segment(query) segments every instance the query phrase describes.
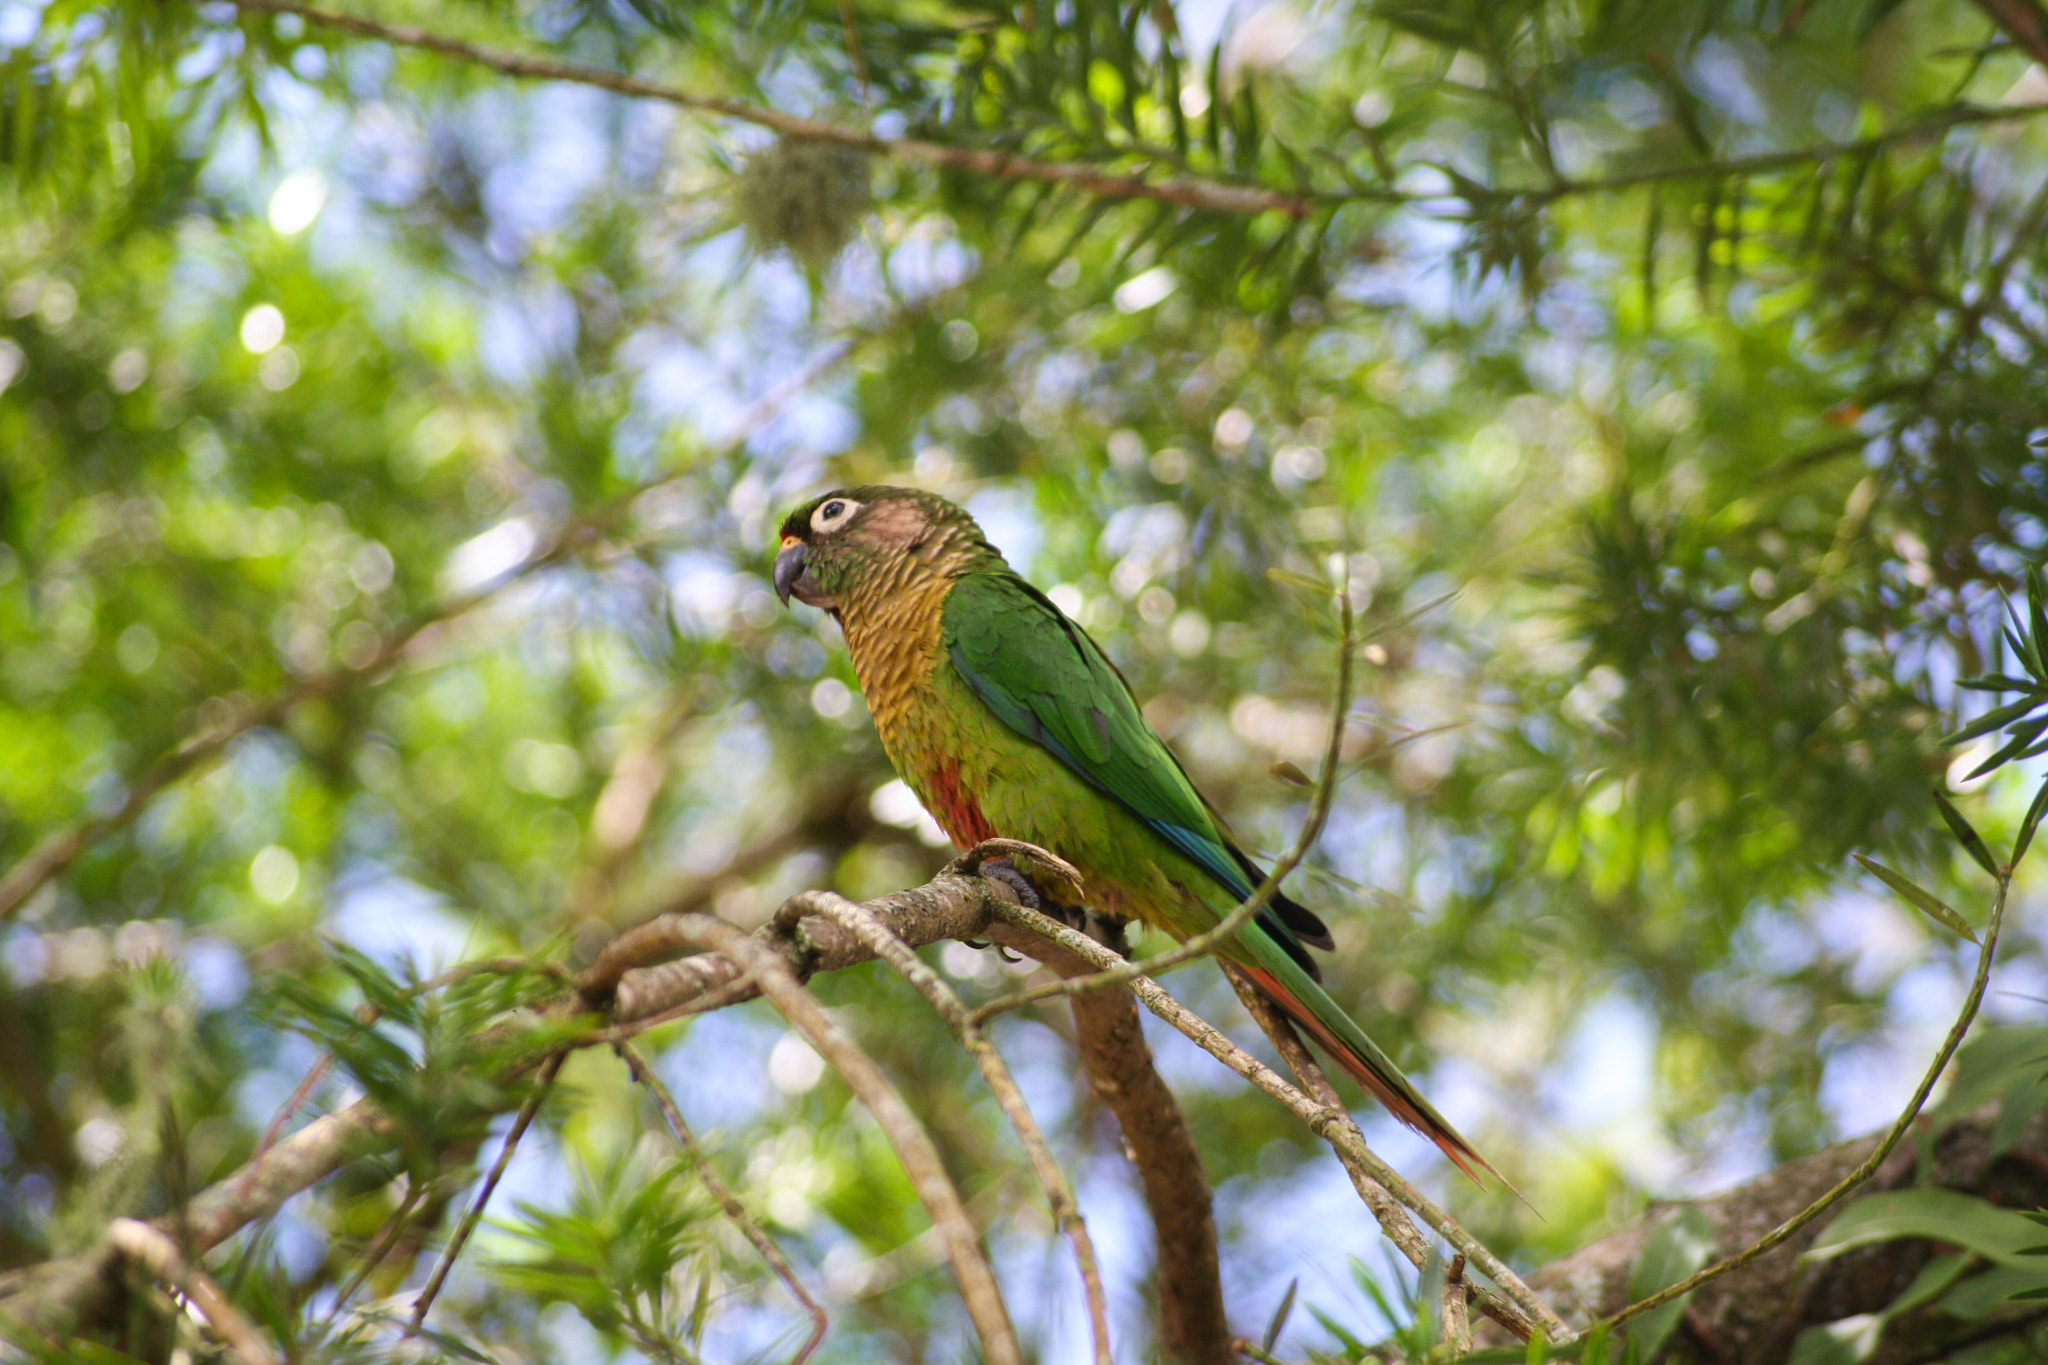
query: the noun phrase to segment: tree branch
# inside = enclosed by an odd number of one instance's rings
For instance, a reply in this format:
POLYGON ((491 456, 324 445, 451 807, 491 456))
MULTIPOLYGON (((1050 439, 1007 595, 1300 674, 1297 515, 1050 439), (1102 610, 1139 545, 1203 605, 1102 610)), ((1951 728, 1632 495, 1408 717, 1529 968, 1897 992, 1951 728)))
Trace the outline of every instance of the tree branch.
POLYGON ((1870 1178, 1904 1137, 1924 1106, 1932 1088, 1961 1043, 1980 1006, 1996 950, 2012 874, 2008 867, 2000 878, 1973 979, 1962 1008, 1905 1108, 1866 1158, 1818 1198, 1739 1251, 1662 1290, 1617 1311, 1604 1321, 1611 1327, 1617 1326, 1748 1264, 1789 1240, 1870 1178))
POLYGON ((186 1261, 169 1235, 156 1226, 130 1218, 119 1218, 107 1229, 107 1242, 121 1254, 135 1261, 155 1277, 185 1293, 228 1348, 237 1365, 276 1365, 277 1357, 208 1273, 186 1261))
MULTIPOLYGON (((1211 1194, 1198 1149, 1174 1095, 1159 1074, 1140 1025, 1137 1002, 1128 990, 1081 993, 1071 1001, 1081 1059, 1093 1091, 1118 1121, 1153 1223, 1160 1340, 1165 1358, 1193 1365, 1219 1365, 1230 1360, 1227 1310, 1221 1286, 1219 1248, 1211 1194)), ((1026 949, 1055 971, 1070 977, 1095 972, 1094 965, 1044 943, 1026 949)))
MULTIPOLYGON (((1149 978, 1138 977, 1129 984, 1143 1005, 1219 1060, 1295 1112, 1347 1162, 1355 1162, 1470 1260, 1471 1264, 1496 1281, 1513 1305, 1556 1340, 1570 1335, 1565 1323, 1500 1259, 1368 1149, 1348 1112, 1323 1106, 1288 1083, 1176 1000, 1149 978)), ((1114 956, 1088 938, 1036 912, 1000 901, 990 906, 996 918, 1051 939, 1101 969, 1114 966, 1114 956)))
MULTIPOLYGON (((1674 1354, 1673 1358, 1779 1365, 1803 1329, 1886 1308, 1934 1253, 1928 1242, 1911 1238, 1873 1245, 1815 1266, 1800 1259, 1818 1231, 1812 1224, 1751 1263, 1696 1289, 1682 1334, 1711 1339, 1717 1350, 1674 1354)), ((1594 1322, 1629 1304, 1628 1281, 1656 1229, 1691 1207, 1704 1212, 1716 1246, 1739 1247, 1789 1219, 1870 1159, 1882 1136, 1864 1136, 1800 1157, 1730 1189, 1700 1199, 1658 1203, 1616 1230, 1537 1271, 1531 1278, 1574 1322, 1594 1322)), ((2001 1121, 1987 1110, 1926 1131, 1909 1147, 1885 1156, 1870 1184, 1879 1191, 1925 1186, 1972 1192, 2003 1207, 2026 1209, 2048 1203, 2048 1114, 2037 1114, 2009 1147, 1993 1140, 2001 1121)), ((1979 1330, 1979 1324, 1947 1316, 1936 1303, 1893 1319, 1872 1361, 1879 1365, 1949 1358, 1960 1334, 1979 1330)), ((2015 1304, 2011 1327, 2040 1321, 2043 1304, 2015 1304)), ((1503 1333, 1482 1324, 1478 1345, 1507 1345, 1503 1333)))
MULTIPOLYGON (((959 998, 885 923, 856 903, 828 893, 816 893, 807 904, 848 929, 930 1001, 976 1063, 1012 1125, 1040 1183, 1056 1223, 1071 1241, 1083 1282, 1097 1365, 1112 1365, 1106 1298, 1097 1259, 1076 1199, 1004 1060, 959 998)), ((794 921, 777 916, 777 927, 786 930, 796 927, 794 921)))
POLYGON ((979 1237, 928 1133, 877 1065, 801 984, 787 962, 767 943, 709 915, 675 916, 674 931, 739 963, 773 1005, 849 1085, 884 1132, 943 1241, 962 1299, 978 1334, 983 1355, 995 1365, 1023 1365, 1024 1355, 979 1237))
POLYGON ((671 1093, 658 1075, 629 1043, 620 1043, 616 1049, 636 1081, 648 1089, 662 1113, 679 1148, 727 1216, 751 1244, 811 1320, 811 1332, 793 1360, 791 1365, 804 1365, 822 1341, 830 1323, 826 1311, 808 1291, 773 1238, 750 1214, 742 1201, 716 1171, 694 1137, 671 1093))
MULTIPOLYGON (((413 26, 387 23, 291 0, 229 0, 244 11, 295 14, 313 23, 465 60, 515 78, 571 82, 764 127, 792 139, 827 143, 877 155, 964 171, 989 178, 1064 185, 1090 197, 1108 200, 1146 200, 1237 216, 1276 212, 1297 219, 1343 204, 1426 205, 1461 199, 1471 204, 1519 202, 1542 206, 1567 198, 1614 193, 1665 182, 1769 173, 1857 158, 1934 137, 1960 127, 2026 120, 2048 112, 2048 105, 1953 106, 1920 121, 1859 139, 1577 179, 1555 177, 1540 185, 1494 188, 1463 181, 1456 193, 1406 191, 1378 186, 1284 191, 1196 176, 1149 178, 1143 170, 1119 173, 1088 162, 1047 161, 986 148, 960 147, 924 139, 883 137, 865 130, 685 90, 606 69, 498 50, 413 26)), ((1543 153, 1544 139, 1531 132, 1531 146, 1543 153)))
POLYGON ((230 0, 244 11, 296 14, 310 22, 461 59, 513 77, 577 83, 769 128, 787 138, 832 144, 867 153, 968 172, 990 178, 1065 185, 1091 197, 1113 200, 1150 200, 1195 209, 1239 215, 1278 212, 1297 219, 1309 215, 1317 206, 1310 196, 1193 177, 1148 178, 1142 173, 1116 173, 1090 163, 1045 161, 994 149, 958 147, 916 138, 891 138, 822 120, 797 116, 721 97, 697 94, 614 71, 493 49, 409 25, 390 24, 289 0, 230 0))

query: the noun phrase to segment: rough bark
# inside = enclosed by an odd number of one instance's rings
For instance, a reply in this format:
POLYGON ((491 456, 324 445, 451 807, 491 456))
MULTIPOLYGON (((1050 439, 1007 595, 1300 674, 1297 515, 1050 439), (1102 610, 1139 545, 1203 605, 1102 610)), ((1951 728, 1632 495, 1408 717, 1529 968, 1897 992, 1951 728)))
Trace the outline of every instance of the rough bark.
MULTIPOLYGON (((1745 1268, 1701 1287, 1693 1296, 1664 1358, 1671 1365, 1777 1365, 1787 1359, 1801 1331, 1888 1306, 1942 1247, 1919 1239, 1876 1244, 1817 1264, 1799 1260, 1829 1221, 1825 1219, 1745 1268)), ((1877 1139, 1865 1136, 1792 1161, 1729 1190, 1697 1201, 1660 1203, 1617 1230, 1537 1272, 1530 1281, 1575 1328, 1626 1305, 1628 1278, 1653 1230, 1691 1206, 1708 1218, 1716 1257, 1738 1250, 1810 1203, 1870 1153, 1877 1139)), ((2048 1111, 2036 1116, 2012 1150, 1991 1152, 1991 1111, 1920 1132, 1891 1156, 1870 1183, 1869 1193, 1923 1185, 1958 1189, 2007 1208, 2032 1209, 2048 1205, 2048 1111)), ((1933 1359, 1988 1335, 2022 1331, 2048 1317, 2048 1307, 2022 1304, 1992 1322, 1963 1321, 1926 1307, 1891 1320, 1870 1365, 1904 1365, 1933 1359)), ((1507 1345, 1505 1336, 1490 1325, 1479 1333, 1480 1344, 1507 1345)))

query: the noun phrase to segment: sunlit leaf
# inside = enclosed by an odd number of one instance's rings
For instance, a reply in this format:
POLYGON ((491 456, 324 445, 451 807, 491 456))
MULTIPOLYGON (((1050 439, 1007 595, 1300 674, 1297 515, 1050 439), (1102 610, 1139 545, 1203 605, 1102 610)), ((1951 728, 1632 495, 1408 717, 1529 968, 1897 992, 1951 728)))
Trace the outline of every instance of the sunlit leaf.
POLYGON ((1944 926, 1974 942, 1979 941, 1975 932, 1961 916, 1944 902, 1909 879, 1862 854, 1854 854, 1858 862, 1896 891, 1910 903, 1944 926))

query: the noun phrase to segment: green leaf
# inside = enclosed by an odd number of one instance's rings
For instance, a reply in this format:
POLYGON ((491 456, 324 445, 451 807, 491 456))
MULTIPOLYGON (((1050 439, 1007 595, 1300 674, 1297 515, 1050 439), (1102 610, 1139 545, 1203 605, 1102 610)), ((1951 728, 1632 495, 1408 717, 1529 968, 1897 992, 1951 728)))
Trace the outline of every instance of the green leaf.
POLYGON ((2013 623, 2011 635, 2015 637, 2016 652, 2035 677, 2048 677, 2048 661, 2044 661, 2043 649, 2048 647, 2048 639, 2036 632, 2030 632, 2009 599, 2004 603, 2013 623))
POLYGON ((1357 644, 1361 647, 1379 637, 1400 629, 1458 597, 1462 590, 1454 589, 1429 600, 1378 625, 1358 637, 1357 644))
POLYGON ((1995 878, 2003 879, 2004 874, 1995 861, 1983 839, 1954 805, 1945 792, 1936 786, 1931 791, 1943 818, 1956 838, 1975 861, 1995 878))
MULTIPOLYGON (((2048 1026, 2012 1026, 1989 1029, 1965 1042, 1956 1055, 1952 1083, 1934 1112, 1940 1118, 1955 1118, 1971 1113, 1996 1100, 2000 1110, 1989 1137, 1993 1155, 2009 1150, 2018 1142, 2030 1120, 2048 1103, 2048 1026)), ((2048 1226, 2048 1217, 2034 1221, 2048 1226)))
MULTIPOLYGON (((1640 1300, 1690 1276, 1707 1262, 1714 1249, 1711 1227, 1704 1211, 1695 1205, 1689 1205, 1651 1232, 1630 1274, 1628 1289, 1630 1300, 1640 1300)), ((1654 1361, 1680 1322, 1690 1292, 1632 1321, 1627 1328, 1627 1349, 1632 1358, 1645 1362, 1654 1361)))
POLYGON ((1262 1350, 1270 1354, 1284 1328, 1295 1302, 1299 1281, 1298 1277, 1290 1283, 1286 1292, 1271 1318, 1262 1336, 1262 1350))
POLYGON ((2048 647, 2048 584, 2044 584, 2043 574, 2038 566, 2030 566, 2026 572, 2027 595, 2029 608, 2030 640, 2033 646, 2032 654, 2037 661, 2042 658, 2042 650, 2048 647))
POLYGON ((1982 714, 1958 730, 1943 736, 1939 742, 1948 746, 1953 746, 2001 729, 2043 704, 2044 699, 2038 696, 2030 696, 1995 708, 1982 714))
POLYGON ((1975 943, 1979 942, 1978 937, 1959 913, 1935 896, 1907 878, 1861 853, 1853 855, 1859 863, 1916 907, 1941 924, 1975 943))
POLYGON ((2029 1269, 1994 1266, 1958 1283, 1939 1303, 1940 1312, 1969 1321, 1980 1320, 1994 1313, 2005 1311, 2013 1301, 2048 1298, 2048 1276, 2038 1265, 2029 1269))
POLYGON ((1965 781, 1972 780, 2015 759, 2048 729, 2048 716, 2018 723, 2012 728, 2008 742, 1978 764, 1966 776, 1965 781))
POLYGON ((1952 1287, 1975 1259, 1967 1253, 1954 1253, 1933 1259, 1924 1266, 1904 1292, 1877 1313, 1860 1314, 1802 1331, 1787 1359, 1789 1365, 1857 1365, 1874 1353, 1890 1320, 1934 1300, 1952 1287))
POLYGON ((2039 685, 2037 681, 2004 674, 1989 674, 1960 680, 1957 685, 1966 689, 1997 692, 2008 692, 2012 691, 2034 693, 2038 691, 2039 685))
POLYGON ((2030 846, 2037 828, 2048 808, 2048 780, 2044 780, 2024 817, 2016 839, 2011 861, 2012 866, 2017 868, 2030 846))
POLYGON ((1787 1359, 1787 1365, 1857 1365, 1874 1354, 1887 1321, 1881 1314, 1867 1313, 1806 1329, 1799 1334, 1787 1359))
POLYGON ((2040 1235, 2021 1214, 1959 1191, 1928 1187, 1876 1193, 1852 1204, 1822 1232, 1802 1259, 1825 1261, 1857 1247, 1908 1238, 1951 1243, 2000 1264, 2036 1268, 2036 1263, 2021 1259, 2020 1248, 2033 1244, 2040 1235))

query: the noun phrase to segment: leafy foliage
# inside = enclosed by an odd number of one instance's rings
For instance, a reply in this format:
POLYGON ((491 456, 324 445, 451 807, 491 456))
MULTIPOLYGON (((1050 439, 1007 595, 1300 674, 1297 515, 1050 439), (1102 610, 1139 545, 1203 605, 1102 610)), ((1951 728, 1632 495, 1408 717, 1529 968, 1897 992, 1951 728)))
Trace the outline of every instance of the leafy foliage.
MULTIPOLYGON (((747 178, 819 149, 746 123, 547 81, 257 8, 58 1, 0 6, 0 870, 83 831, 73 857, 0 917, 0 1263, 16 1267, 88 1245, 114 1216, 162 1214, 239 1165, 325 1054, 298 1114, 375 1096, 406 1132, 401 1161, 353 1165, 214 1270, 265 1332, 333 1359, 390 1357, 389 1297, 424 1274, 503 1109, 506 1024, 614 929, 676 904, 751 923, 800 886, 867 895, 920 880, 941 858, 898 801, 829 625, 777 610, 765 572, 783 507, 831 483, 907 478, 969 501, 1000 543, 1103 641, 1204 788, 1253 844, 1283 845, 1307 797, 1270 773, 1315 752, 1331 666, 1285 585, 1346 574, 1370 635, 1333 828, 1299 887, 1340 927, 1328 979, 1401 1064, 1448 1089, 1550 1221, 1458 1191, 1462 1217, 1525 1264, 1564 1251, 1643 1196, 1686 1191, 1876 1120, 1855 1097, 1915 1047, 1914 1010, 1968 974, 1953 935, 2039 826, 2042 671, 2048 150, 2025 64, 1974 5, 1381 4, 1230 12, 1152 4, 418 4, 353 12, 948 151, 838 160, 799 228, 747 178), (1928 817, 1928 777, 1952 773, 1964 853, 1928 817), (389 1233, 363 1308, 322 1316, 389 1233), (493 955, 527 966, 422 984, 493 955)), ((447 1340, 550 1357, 592 1348, 735 1358, 786 1340, 788 1304, 724 1291, 744 1275, 695 1191, 633 1142, 645 1119, 620 1071, 575 1063, 497 1199, 519 1217, 434 1314, 447 1340)), ((881 1143, 766 1015, 732 1012, 658 1034, 660 1064, 759 1214, 834 1301, 833 1359, 957 1356, 962 1328, 911 1193, 881 1143)), ((1371 1235, 1330 1227, 1328 1171, 1285 1117, 1162 1047, 1219 1190, 1240 1319, 1284 1322, 1272 1351, 1431 1344, 1427 1297, 1327 1275, 1371 1235)), ((867 971, 816 983, 927 1119, 1007 1272, 1044 1241, 1008 1130, 912 992, 867 971)), ((1114 1221, 1115 1141, 1048 1010, 1000 1033, 1094 1216, 1114 1221)), ((2015 1031, 1972 1044, 1953 1092, 2033 1104, 2015 1031)), ((939 957, 966 993, 997 989, 1009 968, 960 947, 939 957)), ((1067 1285, 1046 1282, 1038 1353, 1068 1358, 1067 1285)), ((1172 983, 1211 1018, 1235 1018, 1224 986, 1190 970, 1172 983)), ((2016 909, 2003 960, 2039 972, 2039 927, 2016 909)))

